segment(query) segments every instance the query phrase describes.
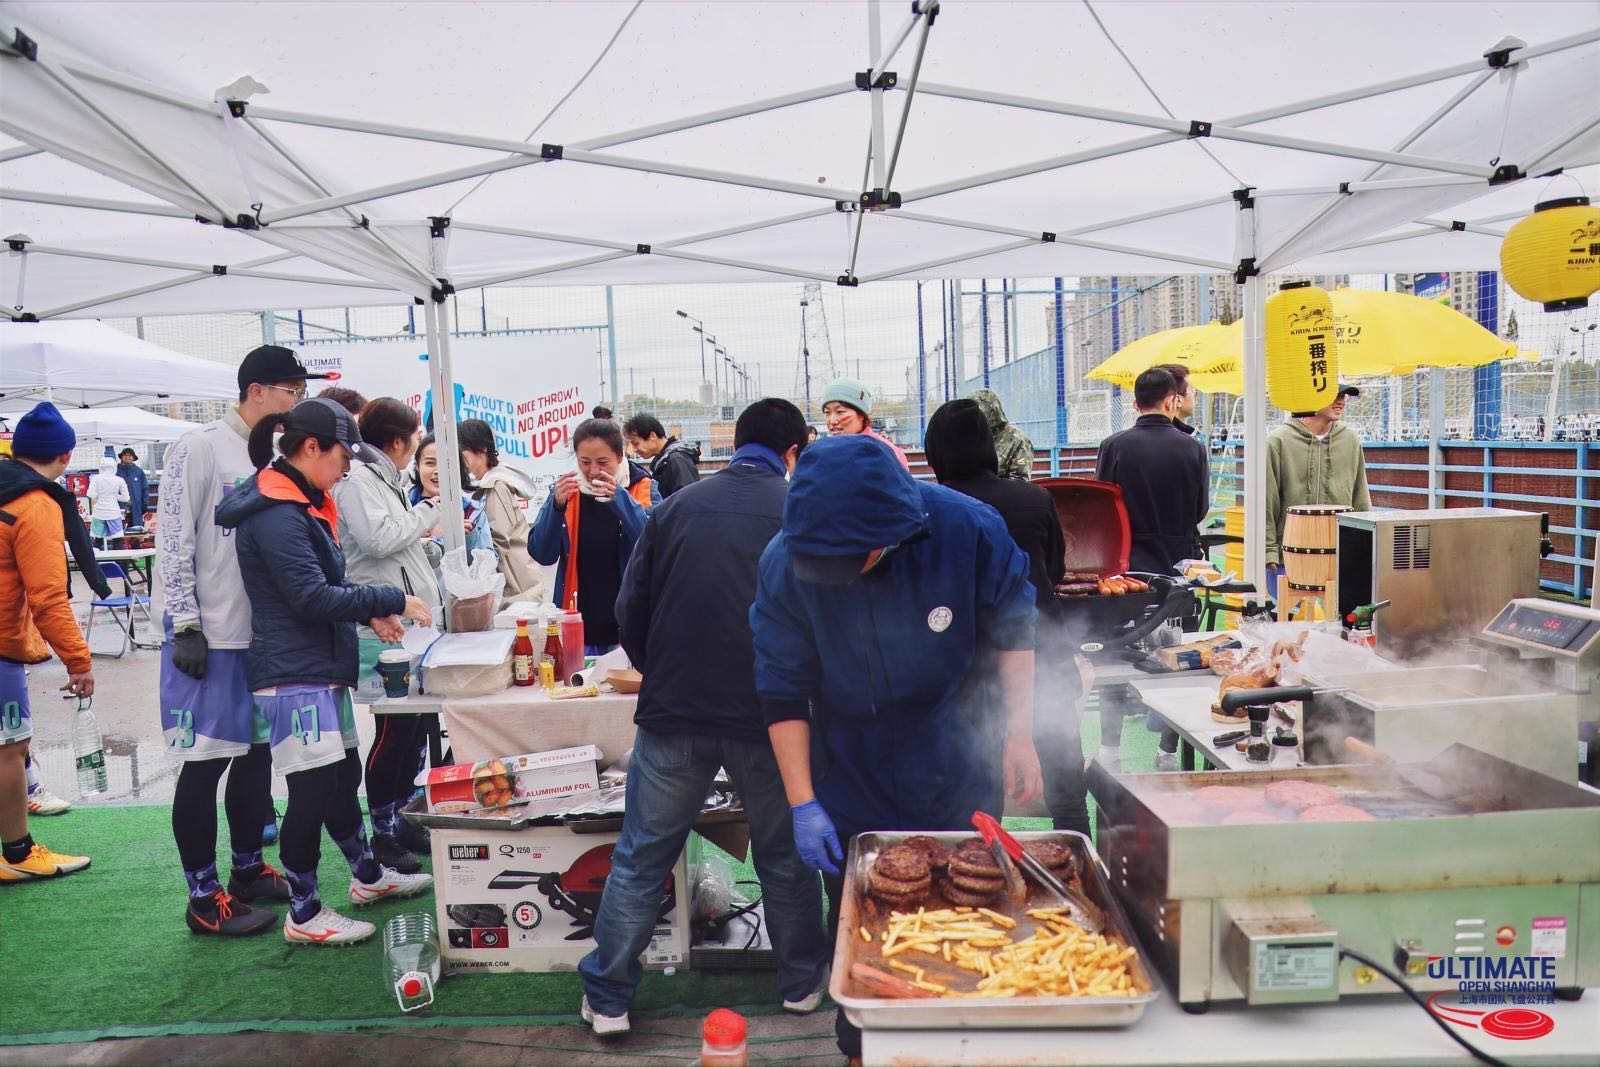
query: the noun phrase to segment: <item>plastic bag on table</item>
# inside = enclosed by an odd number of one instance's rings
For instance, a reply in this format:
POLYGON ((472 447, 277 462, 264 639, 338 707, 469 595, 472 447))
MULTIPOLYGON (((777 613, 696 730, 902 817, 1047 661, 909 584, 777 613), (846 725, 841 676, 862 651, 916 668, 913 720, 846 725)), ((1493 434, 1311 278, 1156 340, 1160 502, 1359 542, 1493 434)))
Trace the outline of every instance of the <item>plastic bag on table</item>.
POLYGON ((458 632, 471 632, 491 629, 506 579, 498 570, 498 560, 492 550, 476 549, 469 565, 465 547, 456 547, 445 554, 440 565, 446 593, 446 614, 451 630, 458 632))
POLYGON ((709 923, 715 923, 732 910, 736 889, 731 867, 725 859, 706 850, 705 858, 692 866, 689 872, 691 888, 691 915, 709 923))

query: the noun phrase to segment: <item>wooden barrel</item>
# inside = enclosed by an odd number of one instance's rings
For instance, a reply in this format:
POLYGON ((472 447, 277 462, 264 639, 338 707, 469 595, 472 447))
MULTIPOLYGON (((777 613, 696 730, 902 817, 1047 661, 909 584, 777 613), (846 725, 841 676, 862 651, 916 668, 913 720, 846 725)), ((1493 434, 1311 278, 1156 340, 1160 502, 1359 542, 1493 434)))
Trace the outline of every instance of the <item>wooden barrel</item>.
POLYGON ((1224 510, 1224 533, 1228 535, 1241 538, 1245 537, 1245 510, 1243 506, 1234 506, 1224 510))
POLYGON ((1297 589, 1308 590, 1323 589, 1336 578, 1337 542, 1337 514, 1352 509, 1342 505, 1296 505, 1288 509, 1282 543, 1285 580, 1297 589))

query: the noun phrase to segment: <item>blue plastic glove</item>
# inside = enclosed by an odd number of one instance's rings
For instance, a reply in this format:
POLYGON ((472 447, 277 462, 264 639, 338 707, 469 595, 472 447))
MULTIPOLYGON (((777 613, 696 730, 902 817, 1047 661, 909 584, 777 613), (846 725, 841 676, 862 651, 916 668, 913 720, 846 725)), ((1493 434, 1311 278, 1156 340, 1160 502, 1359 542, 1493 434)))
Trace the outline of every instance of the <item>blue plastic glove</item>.
POLYGON ((798 853, 808 867, 836 875, 840 873, 837 864, 844 856, 833 822, 817 800, 813 799, 802 804, 791 806, 795 842, 798 853))

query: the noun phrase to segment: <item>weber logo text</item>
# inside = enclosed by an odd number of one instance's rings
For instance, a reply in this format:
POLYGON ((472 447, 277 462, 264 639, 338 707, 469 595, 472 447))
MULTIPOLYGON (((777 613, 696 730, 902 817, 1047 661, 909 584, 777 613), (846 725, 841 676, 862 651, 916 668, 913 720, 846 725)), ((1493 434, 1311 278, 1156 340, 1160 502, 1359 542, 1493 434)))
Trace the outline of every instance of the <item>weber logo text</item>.
POLYGON ((454 861, 487 861, 490 857, 490 851, 487 844, 454 844, 449 846, 449 860, 454 861))

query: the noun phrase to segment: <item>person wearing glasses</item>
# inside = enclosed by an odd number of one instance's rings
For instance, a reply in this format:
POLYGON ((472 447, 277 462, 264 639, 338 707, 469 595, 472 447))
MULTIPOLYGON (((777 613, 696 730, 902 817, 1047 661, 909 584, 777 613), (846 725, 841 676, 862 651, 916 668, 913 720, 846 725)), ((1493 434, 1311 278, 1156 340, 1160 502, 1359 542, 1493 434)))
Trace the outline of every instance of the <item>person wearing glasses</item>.
POLYGON ((250 905, 256 901, 289 901, 290 884, 262 858, 262 833, 271 813, 271 764, 267 741, 253 732, 253 698, 245 677, 246 654, 251 642, 251 610, 238 565, 233 531, 216 526, 215 511, 224 498, 257 474, 246 447, 250 432, 261 420, 287 413, 306 393, 306 380, 329 376, 310 372, 290 349, 268 345, 247 353, 238 370, 239 404, 223 418, 185 434, 167 454, 158 507, 154 603, 162 619, 165 639, 161 653, 158 712, 170 755, 182 765, 173 798, 173 831, 188 888, 187 926, 198 935, 240 936, 259 933, 276 923, 276 914, 250 905), (231 766, 224 801, 231 841, 232 873, 224 889, 217 872, 217 792, 221 776, 231 766))

